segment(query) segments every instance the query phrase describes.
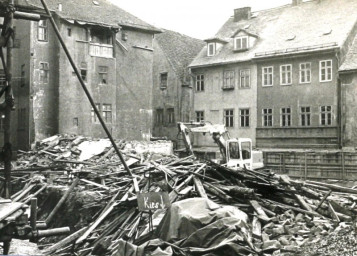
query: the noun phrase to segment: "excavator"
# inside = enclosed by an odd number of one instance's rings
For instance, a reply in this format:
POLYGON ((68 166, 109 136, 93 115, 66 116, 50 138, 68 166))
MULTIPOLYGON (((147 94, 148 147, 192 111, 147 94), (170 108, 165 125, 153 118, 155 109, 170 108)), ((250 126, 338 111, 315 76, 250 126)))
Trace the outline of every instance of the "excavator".
POLYGON ((210 134, 212 137, 214 142, 218 145, 222 158, 220 161, 221 164, 225 164, 227 167, 235 169, 242 168, 252 169, 259 168, 263 167, 262 152, 260 151, 252 151, 252 140, 248 138, 230 138, 229 134, 224 125, 220 124, 212 124, 206 121, 202 121, 200 122, 187 122, 189 123, 179 122, 177 123, 178 127, 179 135, 181 134, 186 148, 186 152, 190 155, 194 155, 194 151, 192 143, 191 144, 190 134, 195 133, 210 134), (253 154, 257 160, 253 164, 253 154))

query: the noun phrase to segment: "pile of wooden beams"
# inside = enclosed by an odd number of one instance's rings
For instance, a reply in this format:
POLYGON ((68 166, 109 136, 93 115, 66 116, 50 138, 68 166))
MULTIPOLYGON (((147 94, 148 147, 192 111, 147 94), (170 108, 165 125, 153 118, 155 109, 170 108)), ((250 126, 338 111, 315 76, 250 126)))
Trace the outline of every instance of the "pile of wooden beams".
MULTIPOLYGON (((99 199, 82 206, 87 208, 94 207, 100 209, 85 226, 79 227, 68 237, 44 249, 45 255, 120 255, 119 250, 123 244, 137 248, 137 255, 141 255, 139 247, 149 241, 157 241, 158 234, 154 232, 161 219, 152 217, 163 216, 167 210, 160 209, 149 212, 139 212, 137 202, 138 192, 167 192, 171 204, 184 199, 198 197, 207 198, 220 205, 228 205, 236 207, 248 215, 248 230, 243 236, 245 240, 238 245, 246 247, 246 255, 298 255, 296 254, 309 255, 303 248, 331 239, 337 230, 356 230, 355 217, 357 213, 357 190, 319 182, 291 180, 286 176, 277 175, 268 170, 253 171, 244 169, 233 170, 211 162, 202 162, 190 157, 180 159, 172 155, 139 154, 133 150, 125 151, 125 141, 118 142, 132 171, 133 176, 128 175, 109 145, 101 152, 85 160, 79 160, 80 153, 77 149, 80 142, 86 139, 62 137, 40 144, 36 151, 22 152, 22 157, 18 163, 22 176, 18 174, 18 179, 23 179, 26 185, 13 198, 24 201, 29 199, 31 194, 41 193, 41 189, 45 190, 48 181, 68 186, 67 191, 47 218, 46 223, 53 221, 58 210, 74 189, 84 191, 96 191, 99 199), (36 186, 27 180, 26 174, 34 177, 34 173, 42 174, 43 180, 36 186), (48 169, 33 169, 42 167, 48 169)), ((151 250, 152 255, 186 255, 199 254, 197 248, 179 247, 182 242, 172 239, 168 241, 152 242, 146 250, 151 250), (166 250, 166 254, 158 254, 157 249, 166 250)), ((213 250, 210 255, 220 255, 213 250)), ((346 246, 346 250, 355 250, 346 246)))

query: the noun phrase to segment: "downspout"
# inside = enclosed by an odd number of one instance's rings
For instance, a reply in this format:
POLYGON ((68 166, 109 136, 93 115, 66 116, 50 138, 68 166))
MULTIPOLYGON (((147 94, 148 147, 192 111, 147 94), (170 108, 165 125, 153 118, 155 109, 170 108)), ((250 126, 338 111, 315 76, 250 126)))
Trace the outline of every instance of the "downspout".
MULTIPOLYGON (((337 71, 337 122, 338 132, 338 145, 339 149, 342 149, 343 145, 343 131, 342 126, 343 128, 342 120, 343 122, 342 113, 342 105, 343 107, 342 101, 343 97, 342 93, 343 93, 342 89, 342 85, 341 80, 339 76, 339 72, 337 71)), ((336 52, 335 56, 337 60, 337 69, 340 67, 340 59, 338 55, 338 52, 336 52)))

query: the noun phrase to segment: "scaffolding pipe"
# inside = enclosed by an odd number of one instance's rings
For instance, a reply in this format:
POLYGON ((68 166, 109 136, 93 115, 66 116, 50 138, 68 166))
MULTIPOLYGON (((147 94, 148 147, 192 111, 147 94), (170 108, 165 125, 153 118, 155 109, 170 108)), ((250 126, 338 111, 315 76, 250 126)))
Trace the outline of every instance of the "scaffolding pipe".
POLYGON ((107 135, 113 146, 123 165, 125 169, 131 177, 132 176, 133 176, 131 171, 127 165, 113 138, 108 129, 105 123, 96 106, 94 101, 83 80, 76 65, 73 60, 69 51, 63 40, 61 35, 55 22, 52 15, 47 6, 47 5, 44 0, 40 0, 47 14, 55 32, 66 55, 73 69, 76 74, 79 81, 94 111, 107 135))

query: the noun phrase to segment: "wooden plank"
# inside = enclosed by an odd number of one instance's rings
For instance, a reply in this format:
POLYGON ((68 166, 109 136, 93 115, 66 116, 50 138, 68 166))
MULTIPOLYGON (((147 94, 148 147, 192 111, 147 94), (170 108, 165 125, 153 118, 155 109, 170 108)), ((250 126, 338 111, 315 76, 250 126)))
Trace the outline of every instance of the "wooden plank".
POLYGON ((110 188, 104 185, 102 185, 98 183, 94 182, 84 179, 80 179, 81 181, 94 186, 99 187, 106 190, 110 190, 110 188))
POLYGON ((2 221, 13 213, 22 208, 24 204, 22 203, 14 202, 10 202, 12 203, 8 203, 0 204, 0 221, 2 221))
POLYGON ((193 179, 197 192, 200 196, 200 197, 207 198, 208 198, 207 194, 206 193, 202 183, 200 179, 196 177, 193 178, 193 179))

